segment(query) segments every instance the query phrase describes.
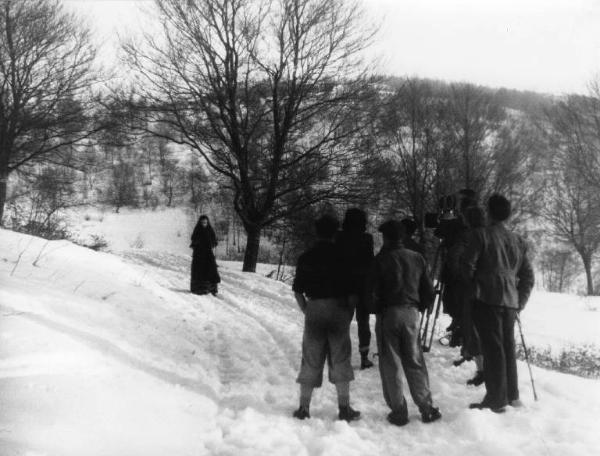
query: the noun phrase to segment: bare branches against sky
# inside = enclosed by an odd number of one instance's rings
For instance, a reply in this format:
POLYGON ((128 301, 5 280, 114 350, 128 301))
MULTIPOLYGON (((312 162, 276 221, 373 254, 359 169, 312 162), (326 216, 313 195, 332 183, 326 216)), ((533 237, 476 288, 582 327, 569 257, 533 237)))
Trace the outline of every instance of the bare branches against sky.
MULTIPOLYGON (((383 73, 433 78, 451 81, 466 81, 496 87, 504 87, 560 94, 572 92, 587 93, 587 83, 600 72, 600 2, 592 0, 363 0, 370 16, 364 20, 382 24, 371 54, 377 56, 379 70, 383 73)), ((101 55, 108 59, 115 54, 118 41, 117 34, 134 33, 148 24, 147 19, 141 11, 152 8, 152 0, 64 0, 66 5, 77 10, 83 17, 87 17, 102 44, 101 55)))

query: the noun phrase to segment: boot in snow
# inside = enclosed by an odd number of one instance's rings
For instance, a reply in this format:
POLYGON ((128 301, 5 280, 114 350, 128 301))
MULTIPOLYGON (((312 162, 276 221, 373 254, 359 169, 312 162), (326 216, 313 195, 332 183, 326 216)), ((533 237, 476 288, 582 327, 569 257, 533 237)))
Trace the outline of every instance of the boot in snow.
POLYGON ((406 412, 394 411, 393 411, 387 415, 387 420, 392 424, 398 426, 403 426, 409 423, 409 420, 406 412))
POLYGON ((307 418, 310 418, 309 408, 304 406, 300 406, 297 410, 293 412, 293 417, 298 419, 303 420, 307 418))
POLYGON ((438 408, 434 407, 432 407, 427 411, 422 413, 422 422, 425 423, 430 423, 439 420, 442 416, 438 408))
POLYGON ((469 404, 469 408, 472 409, 478 409, 480 410, 489 409, 493 412, 499 414, 503 413, 507 410, 504 406, 498 407, 491 407, 488 403, 484 402, 480 402, 482 403, 473 403, 469 404))
POLYGON ((360 369, 363 370, 374 366, 373 362, 369 360, 368 356, 368 352, 362 352, 361 355, 361 362, 360 369))
POLYGON ((349 422, 357 420, 360 418, 360 412, 353 409, 349 406, 341 406, 340 405, 339 410, 338 418, 345 421, 349 422))

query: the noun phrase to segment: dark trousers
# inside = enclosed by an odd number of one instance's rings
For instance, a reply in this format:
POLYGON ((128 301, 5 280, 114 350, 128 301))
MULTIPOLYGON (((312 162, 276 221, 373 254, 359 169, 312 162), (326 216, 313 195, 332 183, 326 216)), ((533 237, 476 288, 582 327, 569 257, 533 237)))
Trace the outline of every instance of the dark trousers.
POLYGON ((510 402, 519 398, 514 332, 517 310, 503 307, 489 306, 481 302, 475 302, 473 309, 473 319, 479 334, 484 362, 484 376, 486 388, 486 395, 483 401, 492 408, 504 407, 510 402))
POLYGON ((368 353, 370 345, 371 337, 370 323, 369 319, 370 315, 368 310, 363 299, 358 299, 356 306, 356 320, 358 328, 359 351, 362 353, 368 353))
POLYGON ((479 334, 473 322, 473 308, 475 303, 473 299, 466 299, 464 305, 462 315, 461 327, 463 339, 463 343, 461 351, 461 355, 465 358, 470 359, 475 356, 481 355, 481 346, 479 334))

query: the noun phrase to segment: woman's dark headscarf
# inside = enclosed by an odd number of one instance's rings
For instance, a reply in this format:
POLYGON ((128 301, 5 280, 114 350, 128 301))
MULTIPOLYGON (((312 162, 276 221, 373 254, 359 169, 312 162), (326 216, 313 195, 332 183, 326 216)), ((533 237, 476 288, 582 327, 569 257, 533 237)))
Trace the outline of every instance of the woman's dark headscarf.
POLYGON ((362 233, 366 231, 367 223, 367 218, 366 213, 362 210, 358 208, 351 208, 346 211, 344 219, 342 226, 343 231, 348 232, 357 232, 362 233))
POLYGON ((201 215, 194 229, 192 236, 192 246, 196 247, 204 244, 210 248, 216 247, 217 243, 216 235, 210 223, 208 216, 204 215, 201 215), (207 226, 205 227, 201 224, 202 220, 207 220, 207 226))

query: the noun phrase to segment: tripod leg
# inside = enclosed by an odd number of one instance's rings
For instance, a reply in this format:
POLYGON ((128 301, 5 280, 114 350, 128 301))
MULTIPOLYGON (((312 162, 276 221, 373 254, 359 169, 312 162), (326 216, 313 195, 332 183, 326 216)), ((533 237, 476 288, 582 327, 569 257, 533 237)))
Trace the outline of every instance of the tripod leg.
POLYGON ((425 318, 425 325, 424 329, 422 333, 420 333, 420 342, 422 346, 422 348, 424 352, 428 351, 426 348, 428 330, 429 326, 430 317, 430 313, 426 311, 427 313, 426 319, 425 317, 425 313, 423 314, 422 321, 424 317, 425 318))
POLYGON ((429 342, 425 344, 424 351, 430 351, 433 341, 435 331, 435 327, 439 316, 441 305, 442 298, 444 287, 442 283, 437 293, 437 298, 435 308, 435 313, 430 335, 429 342))

